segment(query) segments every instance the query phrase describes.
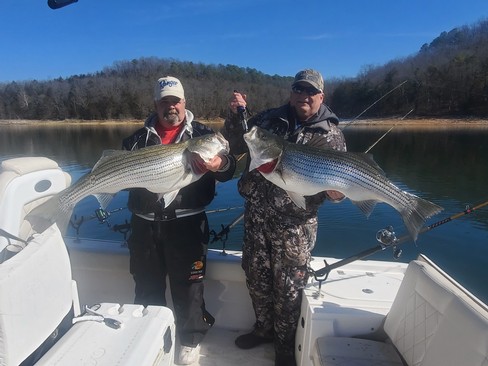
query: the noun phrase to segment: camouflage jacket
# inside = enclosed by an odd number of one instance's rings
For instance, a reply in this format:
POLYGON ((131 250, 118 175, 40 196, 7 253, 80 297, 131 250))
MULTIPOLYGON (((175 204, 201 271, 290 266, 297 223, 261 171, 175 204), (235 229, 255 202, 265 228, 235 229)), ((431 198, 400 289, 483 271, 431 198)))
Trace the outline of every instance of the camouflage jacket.
MULTIPOLYGON (((325 149, 329 148, 346 151, 346 143, 342 132, 337 126, 338 118, 324 103, 315 117, 303 124, 299 124, 295 117, 294 109, 287 104, 278 108, 267 110, 249 119, 248 124, 249 128, 256 125, 282 137, 291 142, 305 144, 325 149)), ((246 168, 238 183, 239 192, 249 203, 264 205, 275 215, 281 216, 283 222, 298 224, 305 223, 310 219, 315 219, 320 206, 328 197, 324 191, 315 195, 306 197, 306 210, 302 209, 293 203, 285 191, 268 181, 256 170, 248 171, 250 159, 248 158, 246 168)), ((230 143, 231 153, 236 154, 247 152, 247 147, 243 139, 243 132, 240 116, 231 113, 224 123, 223 134, 230 143)))

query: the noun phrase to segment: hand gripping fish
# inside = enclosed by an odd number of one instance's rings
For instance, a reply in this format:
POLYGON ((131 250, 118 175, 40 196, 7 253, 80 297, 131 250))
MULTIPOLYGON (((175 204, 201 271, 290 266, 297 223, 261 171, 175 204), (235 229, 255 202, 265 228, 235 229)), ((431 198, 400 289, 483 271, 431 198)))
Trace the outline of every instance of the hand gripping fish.
POLYGON ((320 149, 305 145, 291 143, 259 127, 254 127, 243 136, 249 148, 251 159, 250 170, 258 169, 265 178, 286 191, 295 204, 305 209, 305 196, 310 196, 322 191, 331 190, 339 191, 347 197, 369 217, 377 202, 387 203, 399 212, 412 238, 416 240, 419 232, 426 219, 440 212, 442 208, 435 204, 400 189, 387 179, 381 168, 366 154, 320 149))
POLYGON ((82 177, 73 185, 60 192, 28 214, 26 219, 30 221, 34 229, 39 232, 44 230, 55 221, 62 232, 66 229, 74 207, 81 199, 93 194, 100 203, 101 207, 105 209, 115 194, 122 190, 132 188, 145 188, 150 191, 158 194, 159 199, 163 198, 165 207, 173 201, 180 189, 200 179, 206 172, 198 161, 199 157, 207 162, 216 155, 229 152, 229 144, 222 135, 220 133, 206 135, 175 144, 150 146, 135 151, 113 150, 105 152, 93 168, 91 172, 82 177))

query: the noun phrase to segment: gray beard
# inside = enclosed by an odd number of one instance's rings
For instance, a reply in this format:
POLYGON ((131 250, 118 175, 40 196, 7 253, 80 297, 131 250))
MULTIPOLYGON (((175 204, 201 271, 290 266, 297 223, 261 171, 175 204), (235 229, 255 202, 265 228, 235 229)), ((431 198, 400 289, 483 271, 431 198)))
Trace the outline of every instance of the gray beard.
POLYGON ((173 125, 175 125, 179 123, 179 118, 178 114, 170 113, 169 113, 164 116, 167 122, 173 125))

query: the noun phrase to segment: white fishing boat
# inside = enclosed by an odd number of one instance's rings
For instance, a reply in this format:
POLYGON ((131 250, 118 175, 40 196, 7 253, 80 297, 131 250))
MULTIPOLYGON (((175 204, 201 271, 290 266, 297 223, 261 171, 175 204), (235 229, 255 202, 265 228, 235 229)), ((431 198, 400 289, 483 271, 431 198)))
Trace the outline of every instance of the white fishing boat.
MULTIPOLYGON (((0 365, 34 364, 39 365, 173 365, 176 339, 173 314, 170 308, 132 304, 134 287, 128 268, 128 249, 121 243, 86 239, 63 238, 55 224, 40 234, 34 234, 24 216, 44 200, 70 184, 70 177, 48 158, 31 157, 3 161, 0 176, 0 290, 0 365), (41 345, 49 343, 44 353, 41 345)), ((316 273, 309 282, 303 298, 301 315, 296 336, 296 361, 299 366, 337 365, 488 366, 488 307, 423 255, 410 263, 358 260, 339 266, 333 265, 342 262, 333 258, 314 258, 311 264, 316 273)), ((197 365, 274 365, 274 349, 270 343, 251 350, 241 350, 234 345, 234 339, 252 328, 254 317, 240 262, 240 252, 211 250, 208 256, 205 295, 206 306, 216 320, 201 346, 201 354, 197 365)))

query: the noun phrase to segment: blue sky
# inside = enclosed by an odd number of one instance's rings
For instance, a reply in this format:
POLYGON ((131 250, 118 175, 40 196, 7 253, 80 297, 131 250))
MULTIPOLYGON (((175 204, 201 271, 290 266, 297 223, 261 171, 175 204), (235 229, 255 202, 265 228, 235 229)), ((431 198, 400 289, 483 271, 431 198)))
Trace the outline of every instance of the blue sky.
POLYGON ((181 61, 209 64, 227 64, 253 68, 270 75, 292 76, 300 69, 311 67, 320 70, 326 79, 356 76, 364 67, 381 65, 393 59, 405 57, 416 53, 424 43, 429 43, 442 32, 464 25, 472 25, 488 16, 488 0, 343 0, 339 1, 319 0, 251 0, 239 1, 215 0, 83 0, 58 10, 52 10, 47 5, 47 0, 0 0, 0 82, 31 80, 43 80, 97 72, 117 61, 124 61, 142 57, 172 58, 181 61))

